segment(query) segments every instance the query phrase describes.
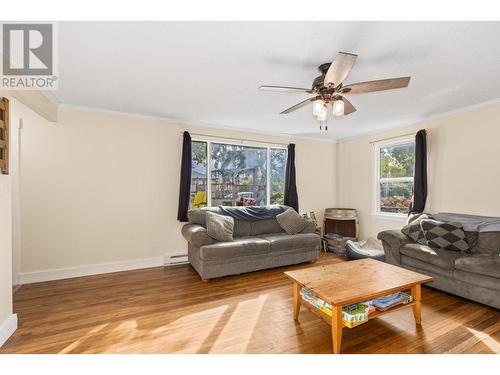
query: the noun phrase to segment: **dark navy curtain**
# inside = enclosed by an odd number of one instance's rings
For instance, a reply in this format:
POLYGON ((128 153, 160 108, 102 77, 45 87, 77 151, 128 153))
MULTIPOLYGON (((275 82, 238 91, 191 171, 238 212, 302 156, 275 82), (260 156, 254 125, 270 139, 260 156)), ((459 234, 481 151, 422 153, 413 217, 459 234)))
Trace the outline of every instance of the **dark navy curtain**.
POLYGON ((187 213, 189 208, 190 196, 191 175, 192 165, 192 156, 191 137, 189 132, 185 131, 183 135, 182 158, 181 164, 180 185, 179 193, 178 212, 177 219, 182 222, 188 222, 187 213))
POLYGON ((417 132, 415 139, 415 151, 414 190, 412 204, 409 212, 423 212, 425 208, 427 193, 427 157, 426 130, 421 130, 417 132))
POLYGON ((289 144, 287 148, 288 148, 285 179, 285 183, 284 204, 293 208, 299 213, 299 207, 297 191, 296 182, 295 157, 295 144, 289 144))

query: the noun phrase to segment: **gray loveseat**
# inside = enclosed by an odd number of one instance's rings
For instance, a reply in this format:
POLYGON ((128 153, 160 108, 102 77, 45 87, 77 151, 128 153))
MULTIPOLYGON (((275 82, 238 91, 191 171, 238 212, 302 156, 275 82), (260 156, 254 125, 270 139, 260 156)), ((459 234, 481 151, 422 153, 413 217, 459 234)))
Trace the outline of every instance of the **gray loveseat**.
POLYGON ((302 232, 294 235, 288 235, 279 225, 276 219, 268 219, 249 221, 234 220, 234 242, 218 242, 207 235, 205 219, 207 211, 223 214, 219 207, 208 208, 193 209, 188 212, 189 223, 183 226, 182 231, 183 236, 188 242, 188 257, 191 264, 199 274, 203 280, 255 271, 263 269, 314 261, 318 258, 318 250, 319 236, 314 233, 315 225, 310 221, 302 232))
POLYGON ((500 232, 499 228, 500 218, 489 218, 471 215, 449 214, 437 214, 433 215, 436 220, 449 221, 457 221, 463 224, 467 240, 471 250, 470 254, 449 250, 435 249, 413 242, 398 230, 384 231, 378 234, 378 239, 382 241, 387 262, 396 265, 428 275, 433 277, 433 281, 429 286, 500 309, 500 232))

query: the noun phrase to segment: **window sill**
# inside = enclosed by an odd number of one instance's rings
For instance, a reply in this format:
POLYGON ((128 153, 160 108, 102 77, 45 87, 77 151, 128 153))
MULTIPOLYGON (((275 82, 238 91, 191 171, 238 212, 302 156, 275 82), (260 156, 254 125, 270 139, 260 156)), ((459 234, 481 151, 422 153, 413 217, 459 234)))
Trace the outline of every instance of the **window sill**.
POLYGON ((406 222, 407 218, 407 214, 393 214, 377 213, 373 213, 372 216, 377 219, 390 220, 395 221, 406 222))

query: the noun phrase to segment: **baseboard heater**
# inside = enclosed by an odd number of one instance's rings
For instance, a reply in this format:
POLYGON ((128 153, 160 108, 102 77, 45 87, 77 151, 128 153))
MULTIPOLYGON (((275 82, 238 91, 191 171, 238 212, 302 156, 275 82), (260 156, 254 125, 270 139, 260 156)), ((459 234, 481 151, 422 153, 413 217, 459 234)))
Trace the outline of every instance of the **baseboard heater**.
POLYGON ((188 263, 188 255, 186 254, 175 254, 177 255, 172 255, 164 256, 164 264, 165 266, 169 266, 188 263))

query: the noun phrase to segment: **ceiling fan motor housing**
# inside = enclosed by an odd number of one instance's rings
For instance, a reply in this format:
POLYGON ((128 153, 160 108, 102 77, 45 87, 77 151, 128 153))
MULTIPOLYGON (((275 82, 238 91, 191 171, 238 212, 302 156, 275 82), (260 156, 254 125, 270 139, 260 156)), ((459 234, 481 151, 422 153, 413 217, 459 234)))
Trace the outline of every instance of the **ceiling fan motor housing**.
POLYGON ((326 91, 328 89, 324 85, 325 76, 332 63, 324 63, 319 66, 318 69, 321 73, 321 76, 316 77, 313 81, 312 88, 314 90, 318 91, 318 92, 322 91, 326 91))
POLYGON ((324 77, 326 74, 332 63, 330 62, 331 63, 327 63, 321 64, 318 68, 318 69, 324 77))
POLYGON ((314 90, 319 90, 323 85, 324 79, 324 75, 316 77, 313 81, 312 88, 314 90))

